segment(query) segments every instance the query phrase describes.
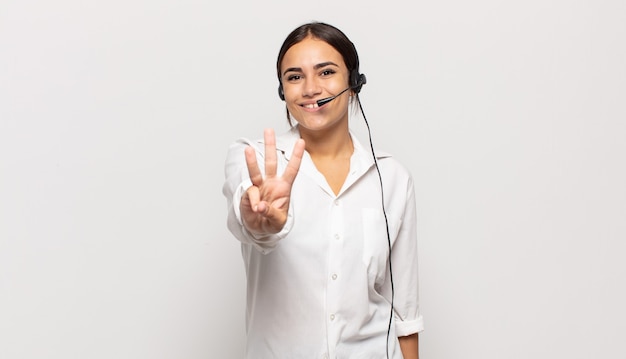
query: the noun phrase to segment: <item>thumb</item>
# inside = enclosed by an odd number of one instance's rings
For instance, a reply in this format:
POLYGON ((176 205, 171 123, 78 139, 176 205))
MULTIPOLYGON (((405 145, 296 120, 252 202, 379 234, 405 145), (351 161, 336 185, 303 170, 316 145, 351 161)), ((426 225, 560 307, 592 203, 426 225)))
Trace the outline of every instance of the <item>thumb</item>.
POLYGON ((285 211, 266 204, 265 210, 263 214, 266 219, 270 228, 267 228, 274 233, 280 232, 286 223, 287 215, 285 211))

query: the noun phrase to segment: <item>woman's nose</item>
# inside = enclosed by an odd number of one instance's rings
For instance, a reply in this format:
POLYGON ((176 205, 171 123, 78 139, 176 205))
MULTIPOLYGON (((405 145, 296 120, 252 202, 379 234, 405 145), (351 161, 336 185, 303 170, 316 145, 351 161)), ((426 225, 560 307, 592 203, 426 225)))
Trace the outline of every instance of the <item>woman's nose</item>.
POLYGON ((312 97, 321 93, 321 88, 319 83, 317 79, 316 78, 312 78, 308 77, 310 78, 305 78, 305 80, 303 83, 303 96, 306 97, 312 97))

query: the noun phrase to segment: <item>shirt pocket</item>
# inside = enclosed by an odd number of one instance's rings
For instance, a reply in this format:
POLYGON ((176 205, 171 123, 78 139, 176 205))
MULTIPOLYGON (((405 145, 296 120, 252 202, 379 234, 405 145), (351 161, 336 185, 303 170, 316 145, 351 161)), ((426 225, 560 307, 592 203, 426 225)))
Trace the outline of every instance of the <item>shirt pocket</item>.
MULTIPOLYGON (((384 215, 382 210, 377 208, 362 208, 362 215, 363 242, 362 261, 367 267, 369 278, 378 286, 382 284, 388 269, 389 243, 384 215)), ((399 228, 399 221, 387 215, 389 226, 389 236, 392 244, 399 228)))

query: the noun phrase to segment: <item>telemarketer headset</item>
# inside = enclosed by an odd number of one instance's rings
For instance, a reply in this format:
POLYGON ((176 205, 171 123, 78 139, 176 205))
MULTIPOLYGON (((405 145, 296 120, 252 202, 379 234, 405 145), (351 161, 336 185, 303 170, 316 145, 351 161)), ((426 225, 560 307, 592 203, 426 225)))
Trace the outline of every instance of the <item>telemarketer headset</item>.
MULTIPOLYGON (((350 86, 338 94, 334 96, 317 101, 318 106, 322 106, 322 105, 331 101, 340 95, 347 91, 351 89, 357 94, 359 93, 362 87, 366 82, 366 78, 364 74, 359 74, 358 70, 353 69, 350 74, 350 86)), ((284 102, 285 98, 282 84, 283 83, 279 81, 278 94, 280 99, 284 102)), ((361 112, 363 112, 362 109, 361 107, 361 112)), ((360 100, 359 103, 360 106, 360 100)))
MULTIPOLYGON (((391 306, 387 332, 387 338, 386 349, 387 359, 389 358, 389 339, 394 309, 394 289, 391 258, 391 243, 388 220, 385 208, 385 203, 382 178, 374 148, 369 124, 362 106, 360 99, 358 95, 363 85, 367 82, 365 74, 360 74, 356 68, 350 71, 350 81, 349 86, 336 95, 326 98, 318 100, 316 105, 321 106, 333 100, 345 92, 351 89, 354 91, 360 110, 367 128, 370 147, 380 184, 382 209, 385 221, 389 255, 389 270, 391 293, 391 306)), ((281 100, 285 100, 282 82, 279 81, 278 94, 281 100)))

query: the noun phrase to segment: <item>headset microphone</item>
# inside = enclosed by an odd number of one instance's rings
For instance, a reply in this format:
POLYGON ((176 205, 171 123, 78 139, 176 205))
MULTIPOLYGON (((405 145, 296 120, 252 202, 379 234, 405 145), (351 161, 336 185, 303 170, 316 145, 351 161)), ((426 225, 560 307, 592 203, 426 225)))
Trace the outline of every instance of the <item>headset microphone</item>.
POLYGON ((345 89, 338 94, 331 97, 326 98, 318 100, 316 103, 317 103, 318 107, 320 107, 330 102, 345 92, 353 88, 354 87, 349 87, 345 89))
POLYGON ((351 89, 356 89, 355 93, 359 92, 361 87, 366 83, 366 78, 364 74, 360 74, 356 80, 354 85, 351 86, 343 90, 339 93, 336 95, 327 98, 321 99, 316 102, 318 106, 319 107, 320 107, 328 103, 341 95, 345 92, 351 89))

